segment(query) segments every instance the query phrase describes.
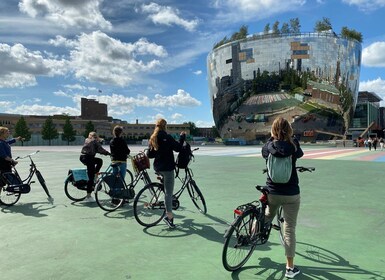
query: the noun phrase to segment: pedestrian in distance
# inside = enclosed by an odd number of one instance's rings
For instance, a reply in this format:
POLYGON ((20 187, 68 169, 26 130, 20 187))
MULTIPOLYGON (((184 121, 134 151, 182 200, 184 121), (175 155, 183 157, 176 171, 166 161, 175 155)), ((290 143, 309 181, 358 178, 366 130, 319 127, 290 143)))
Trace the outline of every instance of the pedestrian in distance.
POLYGON ((165 202, 166 214, 163 220, 170 228, 175 228, 173 212, 172 211, 172 201, 175 181, 174 180, 175 160, 173 151, 178 152, 181 150, 186 136, 185 132, 181 132, 179 138, 179 142, 174 139, 171 135, 167 133, 166 128, 167 122, 163 119, 159 119, 156 123, 154 131, 150 138, 149 143, 148 158, 154 158, 154 170, 163 176, 163 180, 165 195, 165 202))
POLYGON ((289 278, 293 278, 301 272, 294 264, 295 251, 296 247, 296 231, 297 219, 300 206, 300 194, 299 181, 296 166, 297 159, 302 157, 304 154, 297 139, 293 137, 293 130, 289 122, 282 117, 278 117, 273 122, 271 130, 271 137, 268 141, 262 148, 262 156, 267 160, 270 155, 280 157, 286 157, 291 156, 292 164, 292 169, 290 178, 287 183, 274 183, 268 175, 266 184, 269 191, 268 198, 268 206, 266 210, 266 217, 267 221, 272 221, 280 206, 283 206, 284 228, 284 243, 286 259, 286 269, 285 276, 289 278))
POLYGON ((101 144, 101 140, 95 132, 90 132, 88 136, 85 140, 84 144, 81 151, 80 160, 83 164, 87 166, 87 173, 88 177, 87 188, 87 195, 84 201, 87 202, 95 202, 94 198, 91 196, 94 186, 96 175, 100 170, 103 164, 103 160, 95 156, 97 152, 104 155, 110 155, 110 152, 104 149, 101 144))
MULTIPOLYGON (((110 142, 111 159, 113 164, 118 164, 119 166, 120 177, 124 180, 126 174, 127 164, 127 160, 129 153, 130 155, 130 150, 127 145, 126 141, 123 138, 123 127, 118 125, 114 127, 113 132, 113 138, 110 142)), ((114 168, 113 172, 116 175, 118 171, 118 168, 114 168)))
POLYGON ((3 172, 11 172, 12 168, 12 166, 15 166, 18 162, 12 159, 11 146, 14 143, 18 140, 19 141, 25 141, 23 137, 19 136, 15 138, 10 138, 10 130, 6 127, 1 126, 0 129, 0 171, 3 172))

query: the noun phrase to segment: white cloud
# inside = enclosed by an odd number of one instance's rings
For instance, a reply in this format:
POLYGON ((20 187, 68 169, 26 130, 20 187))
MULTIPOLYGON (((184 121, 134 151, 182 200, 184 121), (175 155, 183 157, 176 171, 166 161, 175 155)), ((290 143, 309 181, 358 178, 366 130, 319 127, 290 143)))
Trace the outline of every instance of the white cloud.
POLYGON ((219 9, 218 19, 223 22, 236 22, 248 20, 253 19, 263 19, 271 17, 273 15, 290 11, 294 11, 298 9, 306 3, 306 0, 216 0, 214 6, 219 9))
POLYGON ((193 74, 197 75, 201 75, 203 72, 200 70, 196 70, 198 71, 194 71, 193 74))
POLYGON ((22 0, 19 3, 19 7, 20 11, 34 18, 42 16, 54 24, 58 25, 65 28, 71 27, 84 28, 92 28, 111 29, 112 27, 111 23, 104 18, 99 8, 102 0, 84 0, 80 1, 74 0, 22 0))
POLYGON ((341 1, 347 4, 356 6, 361 10, 367 12, 373 11, 385 7, 385 0, 343 0, 341 1))
POLYGON ((363 49, 362 54, 362 64, 366 66, 377 67, 385 67, 385 42, 376 42, 363 49))
POLYGON ((5 44, 0 44, 0 59, 1 63, 0 72, 0 88, 5 87, 11 88, 20 87, 33 86, 37 84, 36 80, 36 76, 52 76, 66 73, 68 64, 65 60, 46 59, 40 51, 30 51, 20 44, 16 44, 12 46, 5 44))
POLYGON ((80 115, 80 111, 81 110, 70 107, 60 107, 56 106, 42 105, 35 104, 33 105, 24 105, 8 107, 9 108, 4 111, 7 113, 13 114, 32 115, 44 115, 65 114, 77 116, 80 115))
POLYGON ((96 31, 89 34, 84 33, 75 40, 69 40, 59 36, 55 40, 51 40, 51 44, 58 46, 63 45, 70 48, 70 59, 71 65, 76 77, 107 84, 125 86, 142 79, 141 75, 145 72, 150 73, 157 71, 160 67, 161 63, 157 58, 162 58, 167 56, 167 52, 162 46, 149 42, 144 37, 133 43, 126 43, 112 38, 100 31, 96 31))
POLYGON ((192 20, 187 20, 180 17, 180 12, 178 9, 167 6, 162 6, 152 2, 147 5, 142 5, 141 8, 142 12, 149 14, 149 18, 156 24, 161 24, 169 26, 174 25, 178 25, 191 32, 194 31, 199 23, 199 20, 196 19, 192 20))
POLYGON ((383 107, 384 106, 385 100, 385 80, 379 77, 380 78, 374 79, 376 80, 371 80, 360 82, 359 90, 362 91, 366 91, 373 92, 380 96, 383 100, 381 103, 383 107))

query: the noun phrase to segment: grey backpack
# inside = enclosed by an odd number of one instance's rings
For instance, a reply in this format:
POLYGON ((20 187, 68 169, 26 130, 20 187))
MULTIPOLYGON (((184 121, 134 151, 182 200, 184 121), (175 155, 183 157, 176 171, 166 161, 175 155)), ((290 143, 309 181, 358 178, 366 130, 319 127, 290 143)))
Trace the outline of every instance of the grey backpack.
POLYGON ((291 155, 286 157, 277 157, 273 155, 270 153, 267 160, 267 169, 268 175, 274 184, 275 183, 279 183, 283 184, 288 182, 290 180, 292 172, 292 157, 291 155))

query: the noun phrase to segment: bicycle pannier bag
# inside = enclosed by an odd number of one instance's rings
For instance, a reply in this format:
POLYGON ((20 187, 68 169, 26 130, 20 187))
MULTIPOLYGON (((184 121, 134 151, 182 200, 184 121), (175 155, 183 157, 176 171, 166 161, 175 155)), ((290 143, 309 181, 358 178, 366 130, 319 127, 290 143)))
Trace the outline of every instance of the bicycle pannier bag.
POLYGON ((186 142, 185 141, 178 155, 176 160, 176 164, 178 168, 183 169, 187 168, 188 165, 193 156, 190 144, 186 142))
POLYGON ((70 169, 68 173, 70 175, 72 175, 73 179, 73 185, 79 188, 80 187, 85 187, 87 186, 88 178, 87 169, 83 168, 78 168, 80 169, 70 169))
POLYGON ((286 183, 290 180, 292 172, 292 157, 291 155, 286 157, 277 157, 271 154, 269 154, 267 161, 267 167, 268 175, 274 184, 275 183, 286 183))

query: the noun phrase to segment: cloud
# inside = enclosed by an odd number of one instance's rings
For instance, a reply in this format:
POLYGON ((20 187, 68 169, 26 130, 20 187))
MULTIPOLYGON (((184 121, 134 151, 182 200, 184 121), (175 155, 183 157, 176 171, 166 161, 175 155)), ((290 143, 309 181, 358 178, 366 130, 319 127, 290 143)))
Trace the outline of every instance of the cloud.
POLYGON ((366 12, 370 12, 385 7, 385 0, 342 0, 342 2, 347 4, 350 5, 357 6, 359 10, 366 12))
POLYGON ((371 80, 360 82, 359 89, 361 91, 366 91, 373 92, 380 96, 383 100, 381 103, 383 107, 384 105, 385 101, 385 80, 379 77, 380 78, 374 79, 376 80, 371 80))
POLYGON ((223 22, 238 22, 253 19, 255 20, 268 18, 276 14, 297 10, 306 3, 306 0, 238 0, 216 0, 214 3, 214 8, 217 8, 219 11, 217 19, 223 22))
POLYGON ((45 58, 41 52, 37 51, 30 51, 20 44, 16 44, 12 46, 5 44, 0 44, 0 59, 1 63, 0 72, 0 88, 4 87, 11 88, 19 87, 34 86, 37 84, 36 80, 36 76, 48 76, 61 75, 67 72, 68 63, 64 60, 58 60, 45 58))
POLYGON ((4 111, 7 113, 13 114, 32 115, 51 115, 66 114, 76 116, 80 115, 80 111, 81 110, 70 107, 61 107, 57 106, 43 105, 34 104, 32 105, 22 105, 9 107, 4 111))
POLYGON ((112 27, 111 23, 104 18, 99 8, 102 0, 84 0, 80 1, 74 0, 22 0, 19 3, 19 7, 20 11, 34 18, 40 17, 44 17, 52 23, 60 26, 66 28, 70 27, 85 28, 89 29, 92 28, 111 29, 112 27))
POLYGON ((202 74, 202 70, 196 70, 198 71, 194 71, 193 74, 197 75, 201 75, 202 74))
POLYGON ((178 9, 167 6, 162 6, 152 2, 147 5, 143 4, 141 7, 142 12, 149 14, 149 18, 151 19, 154 24, 161 24, 169 26, 174 25, 180 26, 190 32, 194 31, 199 23, 199 19, 190 20, 186 20, 179 16, 180 12, 178 9))
POLYGON ((385 42, 376 42, 363 49, 362 54, 362 64, 366 66, 373 67, 385 67, 385 42))
POLYGON ((150 42, 146 38, 141 38, 137 41, 133 43, 126 43, 111 37, 100 31, 96 31, 89 34, 82 33, 76 40, 70 40, 57 35, 56 40, 51 40, 50 43, 56 46, 62 45, 70 49, 70 63, 76 77, 80 79, 84 78, 91 81, 122 86, 126 86, 135 82, 141 81, 143 72, 152 73, 160 69, 161 63, 157 58, 162 58, 168 55, 164 47, 150 42))

